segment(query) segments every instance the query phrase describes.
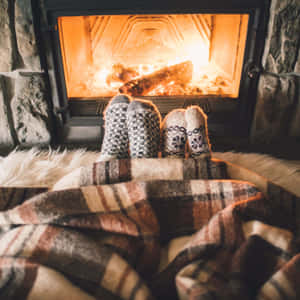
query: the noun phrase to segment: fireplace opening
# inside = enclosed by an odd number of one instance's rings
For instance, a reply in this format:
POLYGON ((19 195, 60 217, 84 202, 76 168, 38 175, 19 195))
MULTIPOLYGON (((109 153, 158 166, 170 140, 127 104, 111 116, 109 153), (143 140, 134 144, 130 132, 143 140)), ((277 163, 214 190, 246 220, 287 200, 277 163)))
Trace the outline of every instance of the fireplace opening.
POLYGON ((104 15, 82 16, 64 16, 58 18, 58 27, 68 99, 86 99, 94 97, 111 97, 120 92, 135 96, 177 96, 216 95, 233 98, 238 98, 245 49, 249 16, 248 14, 166 14, 144 15, 104 15))
POLYGON ((245 137, 249 135, 256 99, 257 87, 266 31, 268 22, 269 0, 233 0, 223 1, 219 0, 201 1, 190 0, 180 1, 168 0, 162 1, 156 0, 148 1, 130 0, 126 1, 112 0, 106 2, 95 0, 44 0, 43 14, 37 12, 36 19, 45 14, 47 23, 41 35, 41 42, 45 47, 45 58, 52 95, 52 101, 58 125, 57 131, 59 143, 99 142, 103 136, 103 112, 110 98, 119 93, 125 93, 135 97, 151 100, 158 108, 163 118, 171 110, 178 108, 185 108, 190 105, 199 105, 208 116, 209 135, 216 137, 245 137))

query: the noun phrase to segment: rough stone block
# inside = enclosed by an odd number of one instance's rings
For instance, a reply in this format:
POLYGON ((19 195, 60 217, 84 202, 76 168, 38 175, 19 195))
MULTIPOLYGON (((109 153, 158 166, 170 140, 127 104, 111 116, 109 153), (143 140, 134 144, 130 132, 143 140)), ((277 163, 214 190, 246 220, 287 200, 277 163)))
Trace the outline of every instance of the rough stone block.
POLYGON ((37 45, 36 40, 33 23, 33 17, 31 4, 31 0, 16 0, 15 5, 15 25, 17 44, 19 53, 21 56, 23 61, 26 68, 32 71, 40 71, 41 67, 39 53, 37 45))
POLYGON ((11 30, 10 23, 10 11, 9 6, 11 2, 10 0, 0 0, 0 72, 8 72, 13 70, 13 53, 14 51, 13 34, 11 30))
POLYGON ((299 40, 300 32, 300 0, 273 0, 272 3, 270 13, 269 33, 266 41, 266 45, 264 57, 265 62, 264 63, 267 71, 279 73, 287 73, 296 71, 299 57, 298 55, 300 46, 299 40))
POLYGON ((297 62, 295 66, 295 70, 293 70, 297 73, 300 73, 300 49, 299 47, 297 62))
POLYGON ((295 100, 297 96, 297 89, 295 76, 288 76, 282 77, 269 74, 265 74, 260 77, 258 88, 258 94, 256 108, 251 133, 252 141, 265 143, 279 140, 281 136, 286 138, 289 134, 291 123, 295 106, 295 100))
POLYGON ((8 149, 13 148, 15 144, 13 138, 11 131, 11 126, 14 126, 9 122, 13 119, 12 118, 10 114, 8 105, 9 101, 6 91, 6 89, 5 80, 3 76, 0 76, 0 149, 8 149))
POLYGON ((300 77, 295 77, 295 81, 298 88, 298 92, 296 94, 294 98, 294 108, 292 113, 292 117, 290 123, 289 136, 293 137, 300 138, 300 87, 300 77))
POLYGON ((51 127, 52 121, 47 98, 47 94, 44 75, 42 74, 26 74, 20 73, 16 80, 15 94, 11 106, 13 114, 15 127, 20 144, 24 146, 29 146, 48 145, 51 141, 51 127))

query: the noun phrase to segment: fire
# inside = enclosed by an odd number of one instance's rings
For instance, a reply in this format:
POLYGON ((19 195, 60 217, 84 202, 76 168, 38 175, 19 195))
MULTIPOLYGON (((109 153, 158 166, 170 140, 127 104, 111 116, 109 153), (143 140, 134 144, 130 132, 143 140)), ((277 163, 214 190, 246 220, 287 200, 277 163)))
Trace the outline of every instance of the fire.
POLYGON ((199 43, 195 43, 197 44, 190 44, 187 48, 186 46, 187 59, 192 61, 194 68, 193 78, 195 79, 200 76, 203 75, 202 72, 203 68, 207 67, 209 64, 209 47, 205 46, 206 45, 199 43))
POLYGON ((230 81, 226 78, 226 74, 213 63, 209 58, 209 46, 202 43, 195 43, 191 42, 178 50, 178 55, 174 58, 164 62, 149 64, 144 64, 146 63, 125 65, 120 62, 110 62, 105 65, 102 63, 96 63, 94 68, 90 70, 88 88, 88 92, 94 95, 99 94, 106 96, 112 96, 119 92, 126 92, 135 96, 165 96, 188 95, 215 94, 230 94, 230 81), (152 86, 146 89, 142 87, 142 91, 131 90, 123 86, 135 84, 136 86, 143 85, 143 79, 150 80, 152 86), (184 66, 185 62, 189 62, 192 73, 182 80, 179 79, 186 70, 177 69, 177 66, 184 66), (170 80, 155 80, 160 76, 164 76, 165 72, 170 80))
MULTIPOLYGON (((133 96, 164 96, 187 95, 216 94, 224 94, 229 93, 230 84, 228 79, 226 79, 224 75, 213 63, 209 64, 206 52, 197 56, 196 53, 202 53, 195 50, 193 52, 195 59, 189 59, 193 66, 192 79, 184 84, 179 84, 173 80, 169 81, 171 82, 155 84, 152 90, 144 94, 133 94, 133 96)), ((127 76, 132 80, 139 80, 139 78, 144 78, 167 67, 170 67, 184 63, 186 60, 180 59, 168 62, 165 64, 147 65, 143 64, 135 66, 124 66, 118 63, 119 69, 122 68, 122 72, 116 72, 116 63, 99 69, 91 73, 89 87, 93 95, 101 92, 102 95, 111 96, 119 92, 122 86, 128 82, 123 78, 127 71, 128 70, 132 70, 133 76, 127 76)), ((191 56, 186 56, 186 58, 191 58, 191 56)))
POLYGON ((105 82, 106 82, 109 75, 110 73, 111 75, 111 70, 107 68, 105 68, 98 70, 94 75, 94 85, 97 86, 102 86, 104 81, 105 82))
MULTIPOLYGON (((100 63, 96 64, 98 66, 90 70, 88 88, 88 92, 94 95, 99 94, 106 96, 112 96, 119 92, 126 92, 135 96, 165 96, 188 95, 217 94, 230 94, 230 81, 226 78, 226 74, 213 63, 209 59, 209 46, 199 43, 190 43, 180 50, 176 58, 163 63, 143 64, 137 64, 125 65, 120 62, 115 63, 111 62, 104 65, 100 63), (127 91, 128 89, 124 90, 123 86, 132 81, 144 80, 143 78, 155 77, 157 73, 172 71, 174 67, 185 63, 188 62, 192 65, 192 72, 191 77, 182 81, 178 80, 165 80, 162 82, 155 81, 151 89, 140 93, 127 91)), ((174 77, 179 77, 181 70, 176 70, 179 74, 174 77)))
POLYGON ((247 34, 248 14, 154 14, 152 15, 107 15, 59 17, 58 23, 67 93, 68 98, 110 97, 120 92, 126 92, 134 96, 165 96, 220 95, 234 98, 238 96, 243 63, 243 58, 247 34))

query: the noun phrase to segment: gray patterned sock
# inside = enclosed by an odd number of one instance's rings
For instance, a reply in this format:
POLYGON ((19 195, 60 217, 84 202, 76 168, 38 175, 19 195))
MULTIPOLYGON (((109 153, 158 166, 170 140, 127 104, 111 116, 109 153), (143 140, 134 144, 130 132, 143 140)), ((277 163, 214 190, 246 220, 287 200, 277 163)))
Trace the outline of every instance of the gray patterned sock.
POLYGON ((128 158, 128 149, 129 145, 127 124, 126 122, 127 114, 127 110, 129 105, 130 99, 127 95, 117 95, 110 101, 106 108, 104 112, 105 126, 105 131, 101 151, 100 155, 96 161, 105 161, 113 159, 128 158))
POLYGON ((210 145, 208 137, 207 126, 207 116, 199 106, 191 106, 186 109, 185 116, 186 121, 187 125, 187 136, 189 148, 190 153, 191 157, 197 158, 200 157, 211 157, 210 145))
POLYGON ((130 156, 133 158, 149 158, 158 156, 160 136, 160 114, 155 105, 151 101, 141 100, 135 100, 130 103, 128 108, 127 117, 127 125, 128 129, 129 139, 130 156))
POLYGON ((162 157, 178 157, 185 158, 186 138, 187 140, 186 134, 186 130, 185 109, 176 109, 167 114, 163 121, 162 126, 161 134, 162 150, 162 157))

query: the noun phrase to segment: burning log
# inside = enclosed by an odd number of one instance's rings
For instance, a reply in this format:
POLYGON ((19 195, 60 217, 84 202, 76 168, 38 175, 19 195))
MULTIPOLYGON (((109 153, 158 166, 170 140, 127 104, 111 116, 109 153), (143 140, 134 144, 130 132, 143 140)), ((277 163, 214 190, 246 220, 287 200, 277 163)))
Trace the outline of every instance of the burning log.
POLYGON ((107 76, 106 81, 106 83, 110 85, 111 83, 116 82, 121 82, 125 83, 129 81, 133 78, 138 76, 140 74, 131 68, 127 68, 122 65, 123 64, 117 63, 119 64, 114 64, 112 68, 113 72, 107 76))
POLYGON ((128 81, 122 86, 119 89, 120 92, 133 96, 141 96, 145 95, 155 88, 159 85, 167 85, 173 81, 178 84, 185 85, 191 81, 192 77, 193 69, 193 65, 191 61, 187 61, 182 63, 166 67, 152 73, 133 80, 128 81))

